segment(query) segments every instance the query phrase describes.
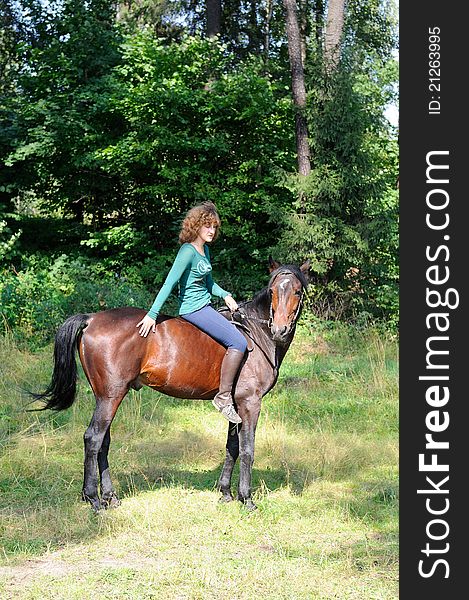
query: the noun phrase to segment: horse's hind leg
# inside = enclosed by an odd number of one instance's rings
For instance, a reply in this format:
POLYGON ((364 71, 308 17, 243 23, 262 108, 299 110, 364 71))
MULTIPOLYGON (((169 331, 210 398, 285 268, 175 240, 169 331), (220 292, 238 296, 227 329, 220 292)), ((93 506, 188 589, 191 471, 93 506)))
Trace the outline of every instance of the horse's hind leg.
POLYGON ((98 510, 103 506, 107 506, 114 494, 109 474, 107 456, 110 440, 110 426, 119 405, 128 389, 113 397, 97 398, 97 404, 91 422, 84 435, 85 458, 84 463, 84 479, 82 496, 84 500, 90 502, 94 510, 98 510), (98 489, 98 465, 101 477, 103 493, 103 503, 99 500, 98 489))
POLYGON ((109 471, 108 454, 111 438, 110 433, 111 425, 109 425, 104 437, 102 445, 97 457, 101 488, 101 505, 107 508, 112 508, 118 506, 120 502, 113 487, 109 471))
POLYGON ((222 493, 221 502, 229 502, 234 499, 231 490, 231 480, 234 467, 239 454, 239 446, 238 425, 229 424, 226 448, 226 455, 225 460, 218 484, 219 489, 222 493))

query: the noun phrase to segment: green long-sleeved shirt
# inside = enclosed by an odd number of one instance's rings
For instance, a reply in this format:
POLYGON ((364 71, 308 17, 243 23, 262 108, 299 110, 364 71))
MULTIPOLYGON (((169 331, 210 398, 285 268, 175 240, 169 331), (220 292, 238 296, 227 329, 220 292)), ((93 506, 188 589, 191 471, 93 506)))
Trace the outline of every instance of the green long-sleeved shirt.
POLYGON ((211 273, 212 269, 208 247, 204 245, 205 255, 200 254, 191 243, 184 243, 181 247, 171 268, 148 314, 151 318, 156 319, 164 303, 177 283, 179 282, 179 315, 187 314, 202 308, 210 302, 212 294, 223 299, 230 294, 213 281, 211 273))

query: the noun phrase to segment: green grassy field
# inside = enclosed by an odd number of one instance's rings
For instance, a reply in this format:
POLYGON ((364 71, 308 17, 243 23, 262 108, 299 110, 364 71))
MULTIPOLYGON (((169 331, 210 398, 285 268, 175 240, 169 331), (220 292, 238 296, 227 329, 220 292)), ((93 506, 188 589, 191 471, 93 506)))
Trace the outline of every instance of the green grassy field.
POLYGON ((0 598, 38 599, 222 599, 397 599, 398 472, 397 343, 371 331, 362 334, 341 326, 300 329, 282 368, 278 384, 264 400, 257 435, 253 482, 258 510, 251 513, 238 503, 219 504, 216 483, 224 457, 226 426, 209 402, 173 400, 146 389, 128 394, 116 416, 110 453, 111 470, 122 504, 118 509, 95 514, 80 499, 83 460, 82 437, 93 412, 93 397, 83 377, 77 402, 66 412, 24 413, 20 386, 41 390, 49 381, 52 364, 50 347, 34 354, 20 350, 10 337, 0 338, 0 598))

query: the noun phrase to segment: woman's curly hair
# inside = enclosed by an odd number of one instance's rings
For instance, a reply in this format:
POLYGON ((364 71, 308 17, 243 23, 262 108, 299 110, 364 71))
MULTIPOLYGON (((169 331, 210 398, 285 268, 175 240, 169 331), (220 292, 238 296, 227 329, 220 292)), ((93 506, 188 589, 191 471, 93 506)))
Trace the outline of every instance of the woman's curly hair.
POLYGON ((190 209, 187 213, 182 223, 179 235, 179 243, 190 243, 196 239, 200 229, 203 225, 207 226, 214 225, 216 229, 213 239, 214 242, 217 239, 221 222, 215 205, 211 202, 207 201, 190 209))

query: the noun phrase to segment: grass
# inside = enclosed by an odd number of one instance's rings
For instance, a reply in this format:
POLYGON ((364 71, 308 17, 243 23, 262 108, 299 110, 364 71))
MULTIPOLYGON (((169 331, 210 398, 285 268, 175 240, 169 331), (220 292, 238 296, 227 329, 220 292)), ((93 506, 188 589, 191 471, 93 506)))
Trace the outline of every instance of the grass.
POLYGON ((397 344, 373 331, 361 333, 344 326, 318 327, 313 331, 301 327, 282 367, 278 384, 264 400, 256 442, 256 457, 253 474, 254 497, 259 509, 250 514, 239 503, 219 504, 216 484, 224 456, 226 425, 208 402, 179 401, 145 389, 128 394, 115 418, 110 456, 112 477, 123 503, 118 509, 95 514, 79 500, 82 481, 82 435, 92 415, 93 398, 83 378, 77 402, 65 413, 25 413, 19 386, 42 389, 50 377, 51 347, 32 354, 18 348, 9 336, 0 339, 0 597, 30 599, 145 599, 149 598, 186 599, 236 598, 245 599, 397 599, 397 499, 397 344))

